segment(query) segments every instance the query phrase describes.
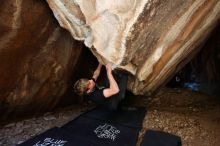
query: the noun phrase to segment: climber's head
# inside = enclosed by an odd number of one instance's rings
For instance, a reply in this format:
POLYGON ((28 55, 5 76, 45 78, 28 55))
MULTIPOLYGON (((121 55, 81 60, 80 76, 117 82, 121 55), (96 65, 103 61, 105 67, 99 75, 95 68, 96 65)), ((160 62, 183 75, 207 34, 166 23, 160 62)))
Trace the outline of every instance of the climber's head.
POLYGON ((82 96, 86 94, 89 86, 89 82, 90 83, 88 79, 84 78, 80 79, 74 84, 74 91, 77 95, 82 96))

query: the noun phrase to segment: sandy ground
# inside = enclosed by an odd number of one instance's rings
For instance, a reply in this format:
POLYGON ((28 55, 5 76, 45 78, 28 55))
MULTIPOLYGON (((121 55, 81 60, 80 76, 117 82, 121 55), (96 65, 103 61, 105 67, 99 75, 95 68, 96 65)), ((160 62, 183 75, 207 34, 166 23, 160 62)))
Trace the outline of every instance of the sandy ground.
MULTIPOLYGON (((151 129, 163 131, 177 135, 182 138, 183 146, 220 146, 220 97, 216 98, 208 96, 188 90, 184 89, 173 89, 163 88, 156 96, 152 97, 134 97, 128 94, 128 99, 126 104, 133 105, 144 106, 148 110, 143 123, 143 128, 139 135, 139 139, 136 146, 139 146, 145 131, 148 129, 151 129)), ((47 113, 42 116, 23 120, 18 122, 10 123, 0 128, 0 146, 12 146, 20 143, 55 126, 61 126, 79 115, 87 110, 92 108, 95 105, 86 102, 70 107, 59 109, 53 112, 47 113)))

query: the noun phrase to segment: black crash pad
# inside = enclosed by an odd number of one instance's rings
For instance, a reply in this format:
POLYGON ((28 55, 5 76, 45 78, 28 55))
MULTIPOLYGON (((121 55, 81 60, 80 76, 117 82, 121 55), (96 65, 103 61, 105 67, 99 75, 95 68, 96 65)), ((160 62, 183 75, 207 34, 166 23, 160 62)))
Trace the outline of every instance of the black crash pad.
POLYGON ((145 113, 145 110, 142 108, 130 108, 125 110, 113 111, 115 112, 110 111, 100 108, 96 108, 90 111, 89 111, 63 126, 62 128, 72 134, 80 137, 84 137, 85 140, 92 141, 99 144, 99 145, 106 146, 135 146, 145 113))
POLYGON ((66 124, 60 128, 55 127, 19 145, 22 146, 80 146, 135 146, 138 137, 139 131, 140 131, 145 114, 145 108, 127 108, 112 112, 101 108, 95 108, 79 116, 73 120, 66 124))
POLYGON ((82 115, 88 117, 100 120, 104 120, 109 122, 121 124, 125 126, 140 128, 142 127, 142 122, 145 116, 146 110, 144 107, 123 107, 119 109, 116 111, 111 111, 107 109, 101 107, 97 107, 88 112, 82 115))
POLYGON ((147 130, 144 136, 144 138, 141 144, 141 146, 180 146, 182 145, 181 138, 175 135, 170 134, 165 132, 160 131, 148 130, 147 130))
POLYGON ((85 139, 75 137, 71 135, 67 132, 62 129, 55 127, 51 129, 23 143, 18 146, 102 146, 100 145, 99 145, 90 141, 85 141, 85 139))

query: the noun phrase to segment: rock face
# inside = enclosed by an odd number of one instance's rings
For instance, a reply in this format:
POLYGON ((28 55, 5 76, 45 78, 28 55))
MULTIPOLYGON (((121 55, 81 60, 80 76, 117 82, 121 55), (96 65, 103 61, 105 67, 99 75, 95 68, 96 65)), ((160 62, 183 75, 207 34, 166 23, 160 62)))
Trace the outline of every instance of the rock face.
POLYGON ((81 51, 81 47, 80 43, 74 41, 70 34, 60 27, 49 8, 46 2, 42 0, 0 0, 1 3, 0 8, 0 108, 1 118, 10 114, 10 116, 14 113, 18 113, 24 111, 44 111, 52 108, 57 104, 69 85, 67 82, 73 72, 74 67, 81 51))
POLYGON ((123 68, 133 74, 129 79, 128 89, 137 94, 145 94, 149 95, 162 85, 181 67, 190 60, 207 37, 219 20, 220 16, 220 0, 177 0, 173 1, 167 0, 84 0, 47 0, 48 3, 60 25, 69 31, 76 40, 83 40, 86 46, 90 47, 92 52, 98 59, 101 63, 111 62, 119 68, 123 68))

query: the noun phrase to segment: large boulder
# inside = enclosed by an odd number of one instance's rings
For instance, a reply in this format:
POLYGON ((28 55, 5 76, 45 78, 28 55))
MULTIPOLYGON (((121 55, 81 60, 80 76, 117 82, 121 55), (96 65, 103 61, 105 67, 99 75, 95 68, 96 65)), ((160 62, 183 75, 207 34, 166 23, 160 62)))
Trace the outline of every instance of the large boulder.
POLYGON ((208 36, 211 31, 216 25, 220 17, 220 0, 177 0, 173 1, 169 0, 47 0, 48 3, 60 25, 69 31, 76 40, 83 40, 86 46, 88 46, 101 63, 105 63, 110 62, 119 68, 123 68, 133 74, 129 79, 128 89, 136 94, 142 94, 149 95, 156 91, 161 86, 176 72, 193 57, 208 36))
POLYGON ((0 11, 0 108, 1 118, 5 116, 6 118, 10 113, 10 117, 14 113, 38 111, 43 111, 51 109, 60 101, 62 96, 70 85, 68 81, 74 69, 76 63, 81 51, 82 45, 78 42, 74 41, 70 34, 65 30, 60 27, 53 15, 47 4, 44 0, 1 0, 0 11))

